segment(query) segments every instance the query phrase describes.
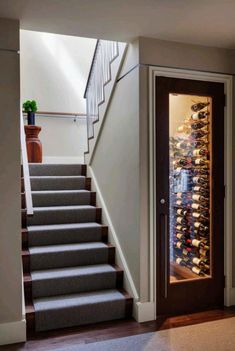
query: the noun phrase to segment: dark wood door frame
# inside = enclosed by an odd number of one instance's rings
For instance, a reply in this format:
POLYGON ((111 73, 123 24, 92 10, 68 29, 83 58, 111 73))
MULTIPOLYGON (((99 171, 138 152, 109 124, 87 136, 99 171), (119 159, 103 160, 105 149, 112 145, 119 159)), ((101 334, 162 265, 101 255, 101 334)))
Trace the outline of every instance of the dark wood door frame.
MULTIPOLYGON (((156 122, 156 160, 157 170, 156 189, 157 193, 156 197, 157 227, 157 258, 158 262, 157 267, 157 296, 158 314, 162 312, 166 306, 161 309, 159 306, 164 306, 165 293, 170 287, 168 282, 166 285, 165 276, 165 258, 163 252, 168 256, 168 247, 166 251, 165 241, 168 240, 168 230, 163 238, 163 226, 165 231, 168 225, 165 219, 168 212, 168 176, 169 172, 167 164, 168 142, 169 139, 168 134, 169 128, 168 121, 169 111, 167 110, 169 103, 169 92, 176 92, 180 94, 189 94, 211 96, 214 102, 214 110, 213 115, 215 119, 214 122, 212 146, 212 152, 214 156, 218 155, 214 162, 213 173, 213 188, 217 190, 212 193, 213 216, 212 221, 217 245, 214 245, 212 252, 213 256, 213 265, 212 270, 218 273, 211 278, 206 280, 198 280, 186 283, 188 291, 194 287, 198 291, 199 297, 202 292, 201 299, 195 299, 195 295, 190 301, 190 296, 188 296, 189 304, 189 310, 195 310, 201 307, 204 308, 206 304, 214 304, 219 301, 222 303, 223 299, 223 289, 224 269, 223 265, 217 263, 223 261, 223 235, 219 236, 216 228, 220 228, 220 234, 223 230, 223 206, 224 196, 223 192, 224 186, 224 179, 223 175, 224 169, 224 163, 223 152, 219 149, 223 142, 223 123, 220 124, 218 118, 224 114, 223 87, 221 83, 208 82, 195 80, 186 80, 171 78, 157 77, 156 98, 156 115, 158 115, 156 122), (220 287, 217 296, 214 292, 213 287, 217 283, 220 287), (205 292, 211 295, 211 298, 207 300, 205 292), (160 204, 160 199, 165 199, 165 204, 160 204), (205 304, 201 303, 204 296, 205 304), (166 179, 165 183, 161 179, 166 179)), ((179 295, 178 302, 182 301, 181 296, 186 297, 183 283, 182 288, 178 287, 174 290, 171 285, 171 291, 179 295)), ((175 308, 176 313, 180 313, 180 309, 175 308)), ((188 311, 184 309, 181 312, 184 313, 188 311)))

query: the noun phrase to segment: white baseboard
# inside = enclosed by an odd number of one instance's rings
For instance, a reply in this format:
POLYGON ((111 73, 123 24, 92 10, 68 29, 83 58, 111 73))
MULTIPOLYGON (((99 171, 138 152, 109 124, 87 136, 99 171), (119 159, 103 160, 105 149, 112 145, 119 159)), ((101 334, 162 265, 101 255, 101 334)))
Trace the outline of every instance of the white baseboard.
POLYGON ((43 158, 43 163, 51 164, 55 163, 56 164, 84 164, 84 156, 74 156, 69 157, 65 156, 59 157, 61 156, 46 156, 44 157, 43 158))
POLYGON ((26 342, 26 322, 24 318, 23 320, 15 322, 11 322, 2 324, 0 324, 0 345, 4 345, 22 342, 26 342))
POLYGON ((156 319, 155 316, 155 306, 154 302, 142 302, 144 303, 139 302, 135 302, 134 305, 133 313, 133 317, 140 323, 154 320, 156 319))
POLYGON ((235 305, 235 288, 232 288, 230 292, 230 305, 233 306, 235 305))

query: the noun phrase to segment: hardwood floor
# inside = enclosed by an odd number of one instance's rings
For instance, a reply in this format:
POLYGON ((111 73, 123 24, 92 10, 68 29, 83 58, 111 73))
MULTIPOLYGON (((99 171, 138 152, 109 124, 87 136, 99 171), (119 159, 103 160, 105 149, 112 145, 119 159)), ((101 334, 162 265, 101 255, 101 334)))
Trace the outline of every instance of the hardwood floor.
POLYGON ((5 346, 0 347, 1 350, 16 351, 27 350, 42 351, 55 350, 58 348, 67 347, 75 345, 79 345, 112 339, 144 333, 179 327, 189 325, 197 324, 226 318, 235 317, 235 306, 230 308, 218 309, 186 315, 164 318, 160 318, 156 321, 146 322, 140 324, 133 320, 127 320, 108 322, 81 327, 72 328, 47 332, 43 332, 28 336, 28 341, 24 343, 5 346))

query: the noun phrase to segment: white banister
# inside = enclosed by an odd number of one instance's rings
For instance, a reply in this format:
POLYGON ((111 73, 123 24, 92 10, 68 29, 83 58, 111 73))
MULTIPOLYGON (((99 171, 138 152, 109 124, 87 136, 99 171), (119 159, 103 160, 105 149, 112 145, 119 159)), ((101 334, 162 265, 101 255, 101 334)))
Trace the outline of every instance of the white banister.
POLYGON ((119 56, 119 43, 117 42, 102 40, 98 40, 95 51, 91 67, 85 92, 84 97, 86 98, 87 110, 87 131, 88 139, 94 136, 93 124, 99 120, 99 106, 103 103, 105 99, 104 92, 104 88, 107 83, 111 80, 111 70, 110 66, 113 61, 119 56))
POLYGON ((24 186, 26 203, 26 207, 27 215, 33 215, 33 207, 32 200, 31 187, 29 170, 26 143, 24 127, 23 113, 21 111, 20 121, 21 149, 22 164, 23 168, 24 186))

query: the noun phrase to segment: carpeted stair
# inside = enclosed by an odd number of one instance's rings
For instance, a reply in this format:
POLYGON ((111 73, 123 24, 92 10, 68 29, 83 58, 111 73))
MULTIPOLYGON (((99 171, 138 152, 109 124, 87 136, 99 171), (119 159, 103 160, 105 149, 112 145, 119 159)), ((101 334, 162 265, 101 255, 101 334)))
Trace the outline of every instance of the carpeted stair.
POLYGON ((28 330, 42 331, 81 325, 131 317, 132 305, 132 298, 122 289, 123 279, 123 271, 115 265, 115 248, 107 242, 108 238, 108 228, 101 224, 101 209, 96 207, 96 194, 90 190, 90 179, 86 177, 86 165, 30 164, 30 172, 34 212, 33 216, 26 218, 23 201, 22 219, 23 227, 22 233, 23 239, 23 261, 27 324, 28 330))

